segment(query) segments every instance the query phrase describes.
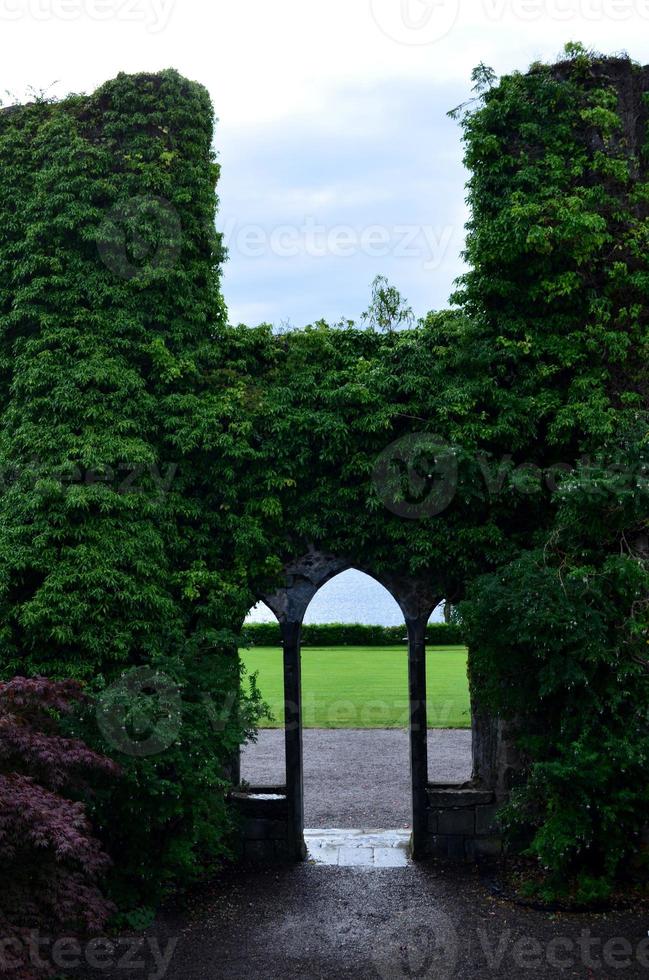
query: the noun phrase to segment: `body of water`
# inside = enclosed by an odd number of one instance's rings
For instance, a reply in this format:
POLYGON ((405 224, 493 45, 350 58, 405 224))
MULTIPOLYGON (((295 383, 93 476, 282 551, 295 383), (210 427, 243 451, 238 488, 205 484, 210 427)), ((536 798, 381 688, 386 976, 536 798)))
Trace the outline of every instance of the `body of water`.
MULTIPOLYGON (((396 602, 383 586, 369 576, 357 570, 349 570, 337 576, 322 587, 310 604, 305 619, 305 623, 359 623, 388 626, 394 626, 403 624, 403 616, 396 602)), ((273 621, 274 617, 271 611, 261 603, 250 612, 248 621, 264 622, 273 621)), ((433 614, 430 621, 443 621, 443 613, 441 605, 433 614)))

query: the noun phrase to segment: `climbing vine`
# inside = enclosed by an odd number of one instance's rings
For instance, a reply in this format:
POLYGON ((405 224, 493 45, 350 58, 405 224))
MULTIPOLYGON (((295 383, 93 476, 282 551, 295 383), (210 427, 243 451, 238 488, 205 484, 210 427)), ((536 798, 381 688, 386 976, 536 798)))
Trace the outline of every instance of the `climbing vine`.
MULTIPOLYGON (((476 76, 478 99, 461 111, 471 183, 467 266, 450 311, 431 313, 414 326, 406 303, 380 279, 364 327, 318 323, 288 334, 229 324, 220 290, 221 242, 214 228, 218 166, 211 149, 214 116, 207 92, 176 74, 120 76, 91 95, 0 112, 0 214, 0 662, 3 673, 78 678, 113 712, 119 710, 122 671, 146 668, 178 694, 182 720, 157 753, 144 757, 111 746, 124 772, 118 787, 94 799, 92 814, 116 863, 110 894, 136 923, 165 891, 194 880, 232 852, 227 796, 230 757, 255 724, 261 707, 254 683, 243 684, 234 648, 244 616, 259 592, 279 583, 284 563, 313 547, 363 558, 373 569, 427 577, 453 602, 463 599, 474 700, 518 725, 527 768, 513 797, 507 821, 548 873, 541 888, 598 898, 610 891, 641 830, 647 802, 641 771, 647 755, 647 437, 648 72, 625 59, 603 59, 572 45, 564 61, 500 79, 483 66, 476 76), (388 446, 399 466, 384 466, 388 446)), ((101 735, 94 714, 75 721, 86 742, 105 753, 111 713, 101 735)))
POLYGON ((214 229, 218 168, 212 152, 213 112, 205 89, 168 70, 158 75, 119 76, 88 97, 73 97, 58 104, 43 102, 0 112, 1 213, 0 276, 0 663, 5 678, 18 674, 80 679, 97 697, 120 681, 123 672, 146 666, 182 691, 183 725, 165 750, 142 757, 101 737, 93 712, 80 735, 120 761, 124 777, 112 793, 93 802, 94 817, 116 862, 110 892, 124 910, 138 910, 166 891, 192 880, 228 853, 227 763, 255 717, 255 698, 235 700, 241 674, 232 648, 249 600, 245 531, 239 525, 235 550, 228 508, 236 496, 235 481, 227 480, 228 454, 246 453, 228 438, 238 408, 219 381, 216 337, 226 321, 220 286, 221 242, 214 229), (213 480, 215 458, 222 476, 213 480))
POLYGON ((552 453, 565 467, 554 495, 551 523, 533 533, 516 560, 471 583, 462 612, 470 642, 473 695, 516 726, 528 766, 505 815, 508 828, 546 872, 532 883, 546 898, 566 897, 583 902, 606 899, 637 858, 649 800, 644 772, 649 756, 649 536, 649 418, 647 356, 649 352, 649 269, 646 244, 649 233, 647 93, 649 72, 626 59, 603 59, 574 44, 558 66, 535 65, 527 75, 514 74, 488 90, 464 117, 472 212, 467 250, 470 266, 457 293, 492 384, 482 387, 489 442, 523 448, 542 459, 552 453))

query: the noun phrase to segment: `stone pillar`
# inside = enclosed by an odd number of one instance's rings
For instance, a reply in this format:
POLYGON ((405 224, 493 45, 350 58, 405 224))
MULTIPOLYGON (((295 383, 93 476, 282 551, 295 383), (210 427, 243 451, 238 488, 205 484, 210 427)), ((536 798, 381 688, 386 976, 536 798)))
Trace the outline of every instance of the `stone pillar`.
POLYGON ((297 861, 305 858, 305 849, 303 831, 304 813, 303 790, 303 752, 301 694, 301 667, 300 644, 301 622, 285 621, 280 624, 283 649, 284 675, 285 721, 286 785, 288 808, 288 835, 289 847, 297 861))
POLYGON ((472 744, 473 766, 472 781, 476 784, 495 790, 498 780, 498 759, 500 743, 500 736, 498 720, 481 707, 474 694, 471 699, 472 729, 472 744))
POLYGON ((238 787, 241 782, 241 748, 240 745, 232 755, 229 763, 225 768, 225 778, 229 780, 232 783, 233 787, 238 787))
POLYGON ((472 703, 472 730, 473 764, 472 782, 476 785, 491 790, 495 795, 496 801, 500 804, 506 801, 512 788, 520 777, 524 762, 515 744, 513 725, 491 715, 473 698, 472 703))
POLYGON ((413 838, 412 851, 413 858, 417 860, 425 856, 427 845, 427 819, 428 801, 427 796, 428 774, 426 684, 426 629, 428 617, 407 620, 408 642, 410 725, 410 752, 412 783, 413 838))

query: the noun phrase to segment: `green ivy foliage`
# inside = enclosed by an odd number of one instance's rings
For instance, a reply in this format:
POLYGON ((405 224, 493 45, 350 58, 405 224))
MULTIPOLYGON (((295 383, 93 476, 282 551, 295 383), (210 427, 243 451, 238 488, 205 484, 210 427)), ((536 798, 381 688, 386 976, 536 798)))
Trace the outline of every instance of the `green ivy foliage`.
POLYGON ((517 542, 529 534, 529 523, 542 524, 550 495, 541 477, 529 492, 521 493, 511 475, 520 461, 480 452, 480 421, 463 432, 452 411, 465 398, 464 382, 456 383, 453 373, 458 360, 457 341, 465 329, 464 320, 455 313, 432 314, 414 329, 384 333, 321 322, 277 337, 267 327, 232 329, 224 341, 234 346, 233 359, 244 345, 254 345, 257 360, 244 362, 251 374, 246 395, 251 430, 249 466, 240 477, 240 501, 245 501, 246 519, 261 529, 268 554, 288 561, 314 547, 352 557, 374 571, 426 576, 436 585, 441 599, 461 594, 465 581, 517 553, 517 542), (403 497, 425 502, 438 484, 448 482, 451 491, 438 512, 427 514, 425 505, 406 520, 398 506, 388 510, 374 471, 378 460, 388 446, 408 439, 403 477, 403 497), (458 475, 437 473, 430 451, 418 453, 417 440, 433 434, 457 463, 458 475), (432 468, 432 484, 418 487, 418 479, 428 462, 432 468))
POLYGON ((515 839, 524 840, 544 873, 536 888, 546 898, 567 897, 582 902, 606 900, 637 854, 649 804, 645 772, 649 751, 649 536, 649 415, 647 357, 649 351, 648 172, 649 133, 646 112, 649 72, 624 59, 604 59, 572 45, 564 62, 509 76, 485 92, 464 118, 472 214, 467 253, 471 266, 457 295, 470 325, 471 343, 491 384, 480 387, 479 375, 468 376, 468 390, 482 393, 487 440, 493 445, 532 446, 568 464, 553 495, 550 523, 540 527, 514 561, 473 582, 461 611, 469 644, 473 697, 516 726, 528 769, 505 815, 515 839))
MULTIPOLYGON (((0 658, 3 677, 20 674, 78 678, 98 693, 118 680, 123 670, 145 665, 165 674, 182 691, 184 720, 177 742, 160 755, 133 759, 99 741, 124 765, 124 780, 96 808, 95 817, 112 852, 119 857, 112 890, 126 910, 156 899, 167 886, 193 880, 227 852, 226 765, 255 716, 255 693, 224 713, 241 675, 232 645, 249 602, 245 536, 239 528, 237 559, 226 510, 237 491, 225 478, 213 481, 214 460, 235 452, 226 435, 236 411, 219 384, 216 337, 226 321, 219 276, 224 251, 214 226, 218 169, 212 150, 213 112, 207 91, 170 70, 156 75, 120 76, 88 97, 72 97, 58 104, 41 103, 0 112, 1 213, 0 270, 0 658)), ((91 744, 99 739, 93 717, 85 733, 91 744)))
MULTIPOLYGON (((319 323, 288 334, 228 325, 219 283, 223 246, 214 228, 218 167, 211 149, 213 113, 206 91, 173 72, 119 77, 91 95, 0 112, 0 214, 0 661, 2 672, 78 677, 109 701, 122 671, 144 666, 167 677, 181 697, 182 725, 163 752, 123 759, 124 781, 95 803, 95 818, 110 850, 120 858, 111 888, 120 905, 141 922, 143 906, 210 869, 228 853, 227 774, 231 754, 253 728, 262 706, 253 679, 239 696, 241 673, 234 649, 244 616, 259 593, 279 584, 283 563, 315 547, 353 558, 375 572, 422 576, 454 603, 468 593, 462 629, 469 639, 474 698, 520 724, 529 775, 513 802, 512 824, 523 827, 554 889, 573 887, 590 896, 609 891, 639 830, 647 803, 638 778, 646 751, 647 501, 647 164, 646 73, 625 59, 603 60, 573 48, 565 62, 496 80, 483 65, 477 103, 463 116, 472 214, 467 247, 469 270, 458 286, 455 310, 432 314, 407 330, 360 329, 319 323), (441 478, 430 442, 443 447, 451 493, 433 513, 425 505, 441 478), (387 447, 406 443, 403 467, 387 488, 376 469, 387 447)), ((85 740, 106 750, 93 717, 79 721, 85 740)))
POLYGON ((649 755, 649 543, 646 535, 649 506, 649 446, 645 435, 641 445, 629 450, 627 464, 635 458, 639 480, 630 488, 625 475, 594 466, 567 479, 561 491, 561 506, 545 548, 524 552, 518 560, 473 584, 461 608, 465 629, 471 641, 471 681, 474 694, 496 714, 509 720, 518 732, 517 740, 527 762, 526 781, 516 789, 504 818, 515 839, 527 841, 528 851, 548 873, 539 887, 545 898, 567 897, 585 903, 604 900, 637 858, 649 807, 649 790, 645 776, 649 755))

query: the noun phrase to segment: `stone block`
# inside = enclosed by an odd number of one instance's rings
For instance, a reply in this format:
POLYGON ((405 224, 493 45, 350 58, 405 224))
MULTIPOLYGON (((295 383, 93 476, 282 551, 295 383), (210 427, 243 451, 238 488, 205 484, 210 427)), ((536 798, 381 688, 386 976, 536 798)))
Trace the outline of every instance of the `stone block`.
POLYGON ((452 835, 440 834, 438 835, 431 835, 428 839, 427 851, 430 857, 444 860, 455 861, 466 861, 465 837, 461 835, 452 835))
POLYGON ((501 838, 492 836, 485 838, 476 838, 473 842, 474 858, 477 860, 494 860, 500 857, 502 853, 503 847, 501 838))
POLYGON ((343 846, 339 848, 338 857, 338 866, 343 867, 370 866, 373 864, 373 848, 367 847, 351 847, 343 846))
POLYGON ((246 791, 233 791, 230 795, 230 801, 234 807, 243 818, 283 819, 288 812, 288 805, 286 795, 272 788, 253 789, 246 791))
POLYGON ((497 820, 498 806, 494 805, 478 806, 475 812, 475 830, 477 835, 494 835, 499 830, 497 820))
POLYGON ((294 857, 291 852, 291 849, 287 840, 274 840, 273 845, 275 861, 279 863, 291 863, 294 861, 294 857))
POLYGON ((466 851, 465 844, 466 838, 462 836, 447 836, 448 859, 454 861, 466 861, 466 851))
POLYGON ((288 835, 288 827, 286 822, 277 820, 267 821, 268 824, 270 837, 275 840, 279 840, 286 839, 288 835))
POLYGON ((243 823, 242 832, 245 839, 250 840, 265 840, 270 838, 270 821, 260 818, 246 818, 243 823))
POLYGON ((427 850, 431 857, 446 859, 448 856, 448 840, 447 836, 433 835, 428 839, 428 845, 427 850))
POLYGON ((287 839, 288 830, 286 822, 278 820, 273 820, 262 818, 248 818, 243 822, 242 834, 245 839, 255 840, 278 839, 287 839))
POLYGON ((473 808, 462 808, 456 809, 440 810, 438 816, 438 828, 440 834, 449 835, 473 836, 475 832, 475 814, 473 808))
POLYGON ((438 813, 435 811, 429 811, 427 820, 428 832, 431 834, 437 834, 438 830, 438 813))
POLYGON ((276 862, 274 845, 272 841, 268 840, 247 840, 244 846, 244 857, 246 861, 255 864, 271 864, 276 862))
POLYGON ((375 867, 383 868, 404 867, 408 866, 408 857, 407 852, 404 848, 390 847, 378 847, 374 849, 374 855, 373 859, 375 867))
POLYGON ((430 785, 427 790, 430 808, 461 807, 471 807, 493 803, 494 796, 492 791, 470 787, 459 786, 455 787, 449 786, 440 786, 430 785))

